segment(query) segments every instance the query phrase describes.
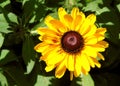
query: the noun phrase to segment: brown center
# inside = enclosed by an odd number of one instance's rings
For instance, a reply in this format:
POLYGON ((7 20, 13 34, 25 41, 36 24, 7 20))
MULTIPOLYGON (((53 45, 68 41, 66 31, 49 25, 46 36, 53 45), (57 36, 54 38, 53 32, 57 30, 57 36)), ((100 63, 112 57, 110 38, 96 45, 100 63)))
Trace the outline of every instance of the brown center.
POLYGON ((82 49, 84 45, 84 41, 82 36, 77 32, 73 31, 68 31, 70 32, 66 32, 62 37, 61 41, 62 47, 66 52, 71 53, 76 53, 82 49))

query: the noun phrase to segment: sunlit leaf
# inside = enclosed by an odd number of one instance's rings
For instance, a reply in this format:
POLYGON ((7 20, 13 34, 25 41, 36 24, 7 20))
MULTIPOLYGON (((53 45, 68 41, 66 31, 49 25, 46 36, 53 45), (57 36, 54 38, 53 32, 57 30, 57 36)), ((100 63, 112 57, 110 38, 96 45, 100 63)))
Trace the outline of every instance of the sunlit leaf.
POLYGON ((37 82, 36 80, 35 86, 41 86, 39 85, 44 86, 49 86, 51 84, 50 79, 51 81, 53 77, 49 77, 40 75, 37 76, 37 82))
POLYGON ((0 56, 0 60, 4 59, 9 52, 9 50, 2 50, 0 56))
POLYGON ((0 2, 0 6, 3 7, 9 4, 10 2, 10 0, 4 0, 1 4, 0 2))
POLYGON ((11 32, 9 29, 8 31, 9 25, 5 18, 3 14, 0 14, 0 32, 7 33, 11 32))
POLYGON ((0 49, 4 41, 4 38, 2 34, 0 32, 0 49))
POLYGON ((82 85, 85 86, 94 86, 94 82, 90 74, 86 75, 83 75, 82 80, 82 85))
POLYGON ((27 35, 23 44, 22 53, 23 58, 25 63, 27 67, 27 72, 25 73, 30 73, 32 70, 34 66, 35 62, 35 54, 33 41, 31 37, 27 35))
POLYGON ((0 86, 9 86, 7 80, 5 76, 0 72, 0 86))

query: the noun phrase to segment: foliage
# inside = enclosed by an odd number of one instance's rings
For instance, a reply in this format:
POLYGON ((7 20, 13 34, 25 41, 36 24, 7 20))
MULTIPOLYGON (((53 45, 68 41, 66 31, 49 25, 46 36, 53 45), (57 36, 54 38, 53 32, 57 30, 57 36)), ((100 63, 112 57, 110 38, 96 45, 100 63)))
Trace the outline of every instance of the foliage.
POLYGON ((0 0, 0 86, 119 86, 120 76, 119 71, 120 73, 120 68, 119 70, 120 64, 120 1, 118 0, 0 0), (47 73, 44 70, 45 66, 45 62, 39 61, 40 55, 34 51, 34 46, 40 41, 36 38, 38 37, 35 31, 38 27, 43 26, 45 26, 44 21, 45 16, 49 14, 57 18, 57 9, 62 6, 68 9, 72 9, 72 7, 76 6, 80 8, 87 15, 91 13, 95 13, 97 16, 97 25, 102 27, 106 27, 108 31, 107 31, 105 40, 109 42, 110 45, 108 49, 103 53, 105 57, 106 61, 100 61, 102 65, 103 66, 99 69, 96 68, 91 70, 89 75, 80 77, 76 78, 72 81, 69 80, 69 72, 67 71, 63 78, 57 80, 54 76, 54 71, 47 73))

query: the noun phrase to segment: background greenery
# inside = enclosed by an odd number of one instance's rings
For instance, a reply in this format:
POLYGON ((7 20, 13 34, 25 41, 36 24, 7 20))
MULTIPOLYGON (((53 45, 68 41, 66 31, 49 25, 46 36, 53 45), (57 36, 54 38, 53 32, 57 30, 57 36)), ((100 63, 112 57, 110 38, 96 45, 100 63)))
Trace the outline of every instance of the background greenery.
POLYGON ((0 0, 0 86, 120 86, 120 0, 0 0), (35 31, 39 26, 45 26, 44 21, 45 16, 49 14, 56 18, 57 18, 57 9, 62 6, 67 9, 68 12, 75 6, 79 7, 83 12, 87 15, 91 13, 95 13, 97 16, 97 22, 96 22, 98 27, 106 27, 108 31, 107 31, 105 40, 109 42, 110 45, 108 49, 103 53, 105 57, 106 61, 100 61, 102 65, 101 69, 96 68, 91 70, 89 75, 80 77, 76 78, 72 81, 69 81, 69 72, 67 71, 63 78, 57 80, 54 76, 54 69, 52 72, 48 73, 44 72, 45 63, 41 61, 39 61, 39 58, 40 54, 36 53, 33 48, 38 42, 39 44, 38 36, 35 31))

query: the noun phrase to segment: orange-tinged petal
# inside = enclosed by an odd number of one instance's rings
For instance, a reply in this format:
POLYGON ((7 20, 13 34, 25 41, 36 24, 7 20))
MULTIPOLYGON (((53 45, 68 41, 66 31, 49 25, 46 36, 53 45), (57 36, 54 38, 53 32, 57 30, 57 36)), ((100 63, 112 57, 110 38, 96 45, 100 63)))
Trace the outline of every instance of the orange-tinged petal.
POLYGON ((87 56, 88 61, 92 68, 93 67, 94 69, 95 66, 94 61, 90 58, 92 57, 87 56))
POLYGON ((83 18, 81 15, 77 15, 73 21, 71 29, 77 31, 78 31, 81 26, 81 24, 82 24, 84 19, 83 18))
POLYGON ((74 75, 73 71, 70 71, 70 78, 71 82, 73 79, 73 75, 74 75))
POLYGON ((45 19, 45 23, 49 28, 49 29, 54 31, 57 32, 57 29, 55 27, 54 28, 50 22, 52 20, 54 20, 54 18, 48 15, 45 19))
POLYGON ((64 14, 65 25, 70 28, 71 28, 72 23, 73 19, 71 16, 72 15, 67 14, 65 16, 64 14))
POLYGON ((53 27, 56 28, 57 31, 60 32, 61 32, 61 34, 67 31, 67 27, 62 23, 60 21, 53 19, 55 20, 51 20, 50 22, 53 27))
POLYGON ((84 38, 89 37, 95 34, 95 33, 97 29, 98 28, 94 25, 90 25, 87 30, 89 31, 85 31, 87 32, 83 34, 83 36, 84 38))
POLYGON ((100 53, 97 53, 97 55, 100 59, 105 60, 104 56, 100 53))
POLYGON ((65 23, 64 18, 65 15, 67 14, 64 8, 60 7, 58 10, 58 15, 60 19, 61 22, 65 23))
POLYGON ((57 33, 52 30, 51 30, 48 28, 41 28, 41 27, 37 29, 37 31, 40 35, 44 35, 49 33, 50 35, 57 36, 57 33))
POLYGON ((96 20, 96 16, 93 14, 89 14, 91 15, 88 15, 84 22, 83 22, 81 27, 79 31, 81 34, 82 35, 83 35, 89 31, 89 29, 90 25, 94 25, 94 24, 96 20))
POLYGON ((66 70, 65 63, 65 61, 64 61, 60 63, 57 67, 55 71, 55 75, 57 78, 61 78, 64 74, 66 70))
POLYGON ((99 69, 101 66, 101 64, 97 61, 98 60, 94 58, 90 58, 94 61, 94 63, 99 69))

